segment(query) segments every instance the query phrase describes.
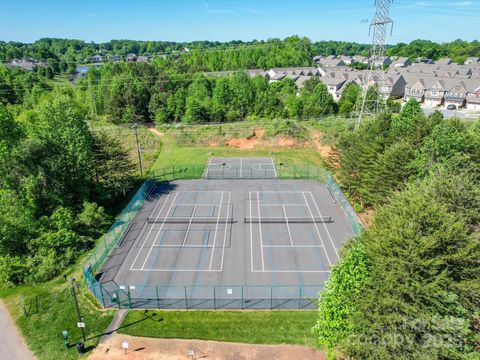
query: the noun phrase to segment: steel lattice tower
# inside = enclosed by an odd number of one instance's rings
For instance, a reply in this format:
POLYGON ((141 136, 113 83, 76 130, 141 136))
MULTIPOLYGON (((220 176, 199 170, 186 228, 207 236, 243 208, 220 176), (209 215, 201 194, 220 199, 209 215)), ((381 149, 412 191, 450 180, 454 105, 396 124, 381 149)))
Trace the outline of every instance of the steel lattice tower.
POLYGON ((386 48, 386 39, 388 27, 391 25, 393 29, 393 21, 390 17, 390 7, 394 0, 375 0, 375 6, 376 8, 375 15, 370 25, 370 34, 372 34, 372 46, 370 56, 369 68, 362 82, 362 98, 361 105, 358 116, 358 120, 357 127, 365 115, 376 115, 382 112, 383 103, 378 95, 374 100, 367 98, 367 93, 368 87, 377 84, 379 92, 385 83, 385 73, 382 66, 386 48))

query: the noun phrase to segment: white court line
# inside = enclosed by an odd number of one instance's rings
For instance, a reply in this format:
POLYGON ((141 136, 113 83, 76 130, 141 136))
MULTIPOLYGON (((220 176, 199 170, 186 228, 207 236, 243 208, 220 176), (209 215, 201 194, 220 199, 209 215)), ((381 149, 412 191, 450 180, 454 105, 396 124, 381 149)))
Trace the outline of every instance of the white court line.
MULTIPOLYGON (((321 236, 316 222, 314 225, 315 227, 320 240, 323 246, 324 251, 330 266, 332 266, 332 263, 325 248, 325 245, 321 236)), ((313 221, 314 217, 313 214, 309 205, 307 199, 305 195, 305 192, 302 192, 303 195, 306 203, 308 205, 308 209, 311 217, 313 221)))
MULTIPOLYGON (((231 193, 232 192, 228 192, 229 194, 228 204, 227 211, 227 216, 225 222, 224 239, 222 253, 221 262, 221 266, 220 271, 223 271, 224 256, 225 252, 226 242, 227 231, 228 223, 227 224, 228 219, 228 215, 230 207, 231 193)), ((233 217, 233 214, 232 215, 233 217)))
MULTIPOLYGON (((220 205, 219 212, 217 216, 214 239, 213 244, 213 248, 212 252, 209 266, 209 270, 211 270, 213 260, 214 252, 215 252, 216 238, 217 237, 219 221, 222 207, 224 192, 222 192, 220 201, 220 205)), ((228 212, 228 207, 227 210, 228 212)))
MULTIPOLYGON (((331 243, 337 257, 337 259, 339 259, 339 255, 336 248, 334 244, 331 236, 325 223, 324 222, 324 226, 331 243)), ((312 199, 317 210, 320 215, 321 218, 322 216, 322 215, 313 196, 311 192, 309 192, 310 196, 312 199)))
POLYGON ((321 248, 324 246, 320 245, 293 245, 295 246, 289 245, 265 245, 262 247, 267 248, 321 248))
POLYGON ((263 243, 263 237, 261 225, 261 213, 259 204, 260 202, 259 192, 257 192, 257 199, 258 201, 257 206, 258 204, 259 228, 260 235, 261 249, 262 265, 262 269, 264 272, 265 268, 264 260, 263 243))
MULTIPOLYGON (((136 262, 141 251, 143 249, 146 242, 154 226, 152 224, 149 230, 141 247, 140 247, 138 252, 130 268, 131 271, 133 266, 136 262)), ((161 213, 165 205, 170 197, 171 193, 169 193, 161 208, 159 212, 159 214, 161 213)))
POLYGON ((289 224, 287 215, 286 213, 285 206, 282 206, 283 211, 285 220, 286 220, 286 224, 288 232, 291 245, 293 248, 294 244, 293 241, 289 224))
POLYGON ((274 158, 270 158, 270 159, 272 163, 273 168, 275 176, 276 179, 278 177, 277 174, 275 167, 275 165, 273 159, 274 158))
MULTIPOLYGON (((153 248, 153 244, 154 246, 162 230, 165 223, 165 219, 164 219, 158 232, 146 257, 145 258, 144 262, 142 265, 142 269, 143 269, 150 255, 153 248)), ((166 217, 169 214, 175 202, 176 197, 178 196, 178 191, 177 193, 176 191, 175 196, 167 212, 166 217)), ((152 230, 154 226, 152 224, 152 230)))
POLYGON ((132 269, 132 271, 154 272, 195 272, 193 273, 200 272, 221 272, 218 270, 204 270, 184 269, 132 269))
POLYGON ((271 207, 277 206, 294 207, 307 207, 307 205, 303 203, 283 204, 280 203, 276 204, 260 204, 260 206, 271 207))
POLYGON ((210 168, 210 166, 212 159, 211 157, 208 162, 207 167, 205 171, 204 178, 207 179, 208 179, 208 175, 210 168))
MULTIPOLYGON (((254 224, 250 223, 250 230, 251 248, 251 270, 253 273, 253 225, 254 224)), ((252 193, 250 190, 249 195, 249 215, 251 219, 252 217, 252 193)))
POLYGON ((186 232, 182 245, 182 248, 185 247, 185 246, 191 226, 196 210, 197 206, 195 205, 192 212, 188 226, 186 232))

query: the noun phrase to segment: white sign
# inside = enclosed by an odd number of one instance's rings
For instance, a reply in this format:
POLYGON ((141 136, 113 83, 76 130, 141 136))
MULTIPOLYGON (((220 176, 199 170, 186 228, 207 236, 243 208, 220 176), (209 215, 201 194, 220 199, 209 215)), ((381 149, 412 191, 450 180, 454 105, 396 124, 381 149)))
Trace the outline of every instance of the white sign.
POLYGON ((229 288, 228 290, 227 288, 227 293, 228 295, 232 295, 233 293, 233 289, 229 288))
POLYGON ((120 290, 125 290, 125 286, 121 285, 119 286, 120 290))
POLYGON ((129 345, 130 344, 126 341, 123 341, 122 344, 122 348, 124 349, 128 349, 129 345))
POLYGON ((129 286, 130 290, 135 290, 135 286, 130 286, 130 288, 129 286))
POLYGON ((78 322, 77 325, 78 328, 85 328, 85 323, 83 322, 78 322))
POLYGON ((194 356, 195 354, 196 353, 192 350, 189 350, 189 356, 194 356))

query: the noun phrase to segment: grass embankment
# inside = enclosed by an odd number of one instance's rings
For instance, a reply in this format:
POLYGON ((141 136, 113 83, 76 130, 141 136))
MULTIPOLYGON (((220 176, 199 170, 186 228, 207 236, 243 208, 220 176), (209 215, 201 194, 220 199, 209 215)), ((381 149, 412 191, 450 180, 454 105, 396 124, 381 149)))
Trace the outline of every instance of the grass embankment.
MULTIPOLYGON (((162 150, 151 170, 159 170, 173 165, 177 166, 190 165, 205 165, 210 157, 272 157, 279 163, 281 162, 287 166, 303 166, 307 165, 320 166, 323 161, 313 143, 309 143, 309 139, 297 139, 297 143, 293 146, 279 146, 274 140, 269 142, 268 146, 260 141, 254 148, 250 149, 229 146, 223 141, 218 141, 219 138, 224 139, 245 137, 252 138, 255 127, 265 129, 265 125, 239 124, 229 124, 221 126, 221 134, 216 134, 219 130, 219 126, 204 126, 192 127, 185 130, 178 130, 170 128, 158 128, 165 134, 162 138, 162 150), (183 138, 188 134, 188 142, 183 138), (208 139, 212 139, 209 145, 208 139)), ((268 125, 265 132, 268 136, 268 125)))
POLYGON ((315 347, 315 338, 311 331, 318 316, 316 311, 201 311, 129 311, 119 332, 126 335, 164 338, 211 340, 255 344, 294 344, 315 347))
MULTIPOLYGON (((70 288, 70 283, 60 277, 51 281, 37 285, 20 286, 13 288, 0 288, 0 296, 7 306, 10 313, 23 335, 28 346, 39 360, 64 359, 77 359, 78 357, 75 345, 81 338, 81 333, 77 326, 77 317, 73 298, 70 288), (70 348, 65 350, 62 333, 63 330, 67 330, 69 334, 70 348), (23 315, 22 301, 27 311, 27 316, 23 315)), ((78 294, 78 298, 82 316, 86 325, 85 329, 87 341, 85 345, 88 350, 98 343, 99 337, 105 330, 115 314, 114 310, 104 310, 98 307, 96 301, 87 289, 81 287, 78 294)), ((79 265, 68 276, 78 279, 82 277, 79 265)), ((82 357, 87 357, 88 353, 82 357)))

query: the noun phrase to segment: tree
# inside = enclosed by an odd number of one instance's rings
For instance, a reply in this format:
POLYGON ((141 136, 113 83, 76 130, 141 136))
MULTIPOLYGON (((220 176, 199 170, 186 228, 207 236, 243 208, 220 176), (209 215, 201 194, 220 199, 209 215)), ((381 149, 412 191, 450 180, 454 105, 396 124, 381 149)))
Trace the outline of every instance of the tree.
POLYGON ((339 114, 350 116, 357 107, 357 102, 361 94, 361 89, 359 85, 353 82, 349 82, 346 86, 345 90, 343 92, 338 104, 339 108, 339 114))

